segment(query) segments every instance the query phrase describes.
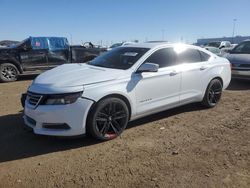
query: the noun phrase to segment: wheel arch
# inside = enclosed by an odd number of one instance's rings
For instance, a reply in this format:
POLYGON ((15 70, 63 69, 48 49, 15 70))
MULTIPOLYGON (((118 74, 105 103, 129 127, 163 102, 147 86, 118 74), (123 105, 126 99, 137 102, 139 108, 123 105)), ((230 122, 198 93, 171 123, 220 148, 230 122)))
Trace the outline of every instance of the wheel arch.
POLYGON ((202 96, 202 100, 204 98, 206 91, 208 87, 212 80, 217 79, 219 79, 221 81, 222 85, 223 88, 223 83, 224 85, 223 80, 220 76, 216 75, 217 76, 214 76, 210 79, 209 80, 204 90, 202 96))
MULTIPOLYGON (((104 99, 108 98, 112 98, 113 97, 118 98, 124 101, 126 104, 128 108, 129 112, 129 120, 130 120, 132 112, 131 106, 130 102, 128 98, 121 94, 115 93, 111 94, 108 94, 96 101, 94 101, 94 102, 91 106, 89 110, 85 121, 86 121, 86 125, 89 121, 91 116, 90 116, 93 111, 98 103, 99 102, 104 99)), ((90 135, 89 134, 88 126, 85 127, 86 131, 86 134, 90 135)))
POLYGON ((14 65, 15 67, 16 65, 17 70, 18 68, 19 73, 23 73, 23 70, 19 62, 15 60, 12 60, 8 59, 6 60, 0 60, 0 64, 9 63, 14 65))
POLYGON ((209 84, 212 80, 217 79, 221 81, 222 85, 223 88, 224 82, 223 84, 223 79, 219 76, 217 76, 213 78, 209 81, 209 84))
POLYGON ((108 94, 104 96, 97 101, 94 102, 90 108, 90 109, 87 116, 87 122, 90 115, 98 103, 99 102, 104 99, 108 98, 112 98, 113 97, 118 98, 124 101, 126 104, 128 108, 129 112, 129 119, 131 118, 132 110, 131 104, 128 98, 125 96, 121 94, 115 93, 111 94, 108 94))
POLYGON ((106 98, 112 98, 112 97, 121 99, 122 100, 125 102, 128 108, 129 112, 129 119, 130 119, 132 111, 130 102, 128 98, 121 94, 115 93, 113 94, 109 94, 103 97, 97 101, 97 103, 102 100, 106 98))

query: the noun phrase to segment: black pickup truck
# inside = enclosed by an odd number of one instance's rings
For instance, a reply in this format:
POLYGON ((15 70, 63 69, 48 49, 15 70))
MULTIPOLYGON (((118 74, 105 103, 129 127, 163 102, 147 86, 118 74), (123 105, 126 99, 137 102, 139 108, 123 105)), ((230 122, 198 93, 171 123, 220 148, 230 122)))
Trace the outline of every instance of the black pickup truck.
POLYGON ((107 50, 105 48, 97 47, 90 43, 86 46, 70 46, 67 39, 63 37, 30 37, 19 43, 7 48, 0 48, 0 82, 7 82, 16 81, 19 75, 28 74, 38 74, 44 71, 65 63, 83 63, 91 60, 107 50))

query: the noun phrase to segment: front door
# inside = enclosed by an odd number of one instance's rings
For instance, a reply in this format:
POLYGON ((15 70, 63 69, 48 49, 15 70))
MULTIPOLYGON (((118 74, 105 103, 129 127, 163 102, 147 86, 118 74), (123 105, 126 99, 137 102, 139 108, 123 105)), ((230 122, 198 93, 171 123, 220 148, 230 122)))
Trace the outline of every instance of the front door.
POLYGON ((20 49, 20 60, 24 71, 31 71, 42 70, 46 70, 48 66, 47 63, 48 46, 47 39, 43 37, 42 38, 36 37, 38 38, 34 37, 35 38, 30 37, 19 47, 20 49))
POLYGON ((156 112, 176 106, 179 104, 181 77, 181 72, 180 67, 176 63, 176 54, 172 48, 164 48, 158 50, 151 55, 145 62, 150 63, 154 63, 159 65, 159 69, 158 72, 154 72, 150 73, 146 72, 142 73, 135 73, 134 76, 136 91, 136 98, 137 114, 138 116, 142 115, 149 114, 156 112))
POLYGON ((46 69, 48 65, 47 64, 47 56, 48 50, 44 49, 38 49, 34 50, 33 49, 25 51, 24 51, 20 53, 20 58, 23 68, 25 71, 34 70, 42 70, 46 69))

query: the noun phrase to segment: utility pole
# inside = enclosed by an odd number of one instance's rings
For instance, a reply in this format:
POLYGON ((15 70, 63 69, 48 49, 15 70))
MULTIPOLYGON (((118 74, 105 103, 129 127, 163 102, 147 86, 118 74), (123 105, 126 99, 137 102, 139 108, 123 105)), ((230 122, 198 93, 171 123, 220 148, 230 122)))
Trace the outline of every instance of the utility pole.
POLYGON ((71 45, 73 45, 73 43, 72 34, 70 32, 70 37, 71 45))
POLYGON ((232 43, 234 43, 234 42, 235 28, 237 19, 234 18, 233 21, 233 28, 232 39, 232 43))

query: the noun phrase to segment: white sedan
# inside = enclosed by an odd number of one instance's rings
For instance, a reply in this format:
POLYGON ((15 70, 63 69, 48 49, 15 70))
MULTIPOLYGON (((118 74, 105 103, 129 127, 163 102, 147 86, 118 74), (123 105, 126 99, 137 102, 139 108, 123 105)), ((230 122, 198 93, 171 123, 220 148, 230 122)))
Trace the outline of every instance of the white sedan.
POLYGON ((208 107, 213 107, 219 102, 222 92, 229 85, 231 78, 231 70, 229 61, 224 58, 219 57, 204 49, 190 45, 162 43, 144 43, 120 47, 103 54, 87 64, 65 64, 44 73, 37 77, 29 87, 27 93, 27 97, 25 101, 24 118, 25 124, 33 129, 36 134, 59 136, 72 136, 85 134, 87 133, 100 140, 107 140, 115 138, 123 132, 129 122, 138 118, 179 106, 189 103, 197 102, 201 102, 208 107))

